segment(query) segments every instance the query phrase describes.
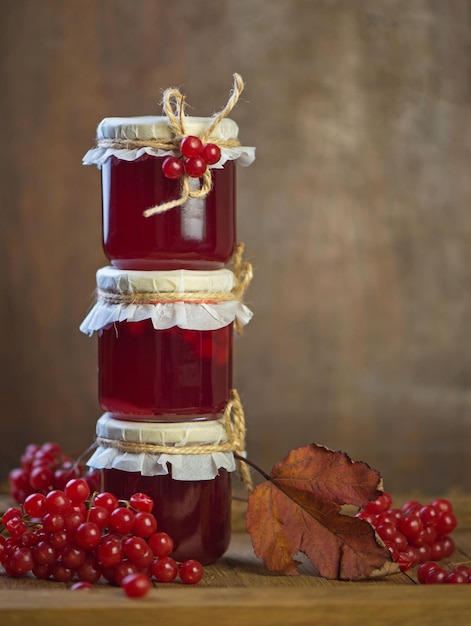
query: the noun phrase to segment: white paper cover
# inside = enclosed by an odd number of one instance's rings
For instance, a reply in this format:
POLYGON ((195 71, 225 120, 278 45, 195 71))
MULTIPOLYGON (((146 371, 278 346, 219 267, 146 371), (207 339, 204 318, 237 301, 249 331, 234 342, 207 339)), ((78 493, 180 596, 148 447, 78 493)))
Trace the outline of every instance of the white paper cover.
MULTIPOLYGON (((140 116, 127 118, 119 117, 104 118, 97 127, 97 140, 103 139, 156 140, 171 140, 172 136, 167 117, 163 116, 140 116)), ((83 158, 83 165, 96 164, 99 168, 112 156, 122 160, 131 161, 135 160, 146 154, 159 157, 173 155, 174 151, 155 148, 150 145, 133 149, 126 149, 115 147, 97 147, 89 150, 83 158)), ((255 147, 238 146, 231 148, 221 147, 221 159, 210 168, 222 168, 225 162, 229 160, 236 160, 241 166, 248 166, 255 160, 255 147)), ((213 131, 212 138, 225 140, 238 138, 238 126, 233 120, 226 118, 221 121, 213 131)), ((211 122, 211 118, 185 116, 185 126, 189 135, 201 136, 211 122)))
MULTIPOLYGON (((82 332, 91 336, 94 332, 99 331, 117 322, 127 321, 134 322, 151 319, 155 330, 162 330, 177 326, 183 329, 194 330, 214 330, 225 327, 237 320, 243 325, 247 324, 253 315, 250 309, 238 300, 233 300, 210 303, 206 302, 170 302, 145 304, 139 303, 112 303, 98 299, 79 327, 82 332)), ((121 294, 143 293, 196 292, 225 292, 230 293, 235 285, 234 273, 227 269, 204 271, 190 270, 148 271, 122 270, 112 267, 105 267, 98 270, 96 276, 98 288, 109 292, 121 294)))
MULTIPOLYGON (((209 454, 158 454, 121 452, 113 447, 98 447, 88 461, 88 466, 97 469, 117 469, 129 472, 138 472, 144 476, 153 476, 166 475, 171 471, 173 479, 182 481, 195 480, 213 480, 222 468, 232 473, 236 468, 233 452, 216 452, 209 454)), ((193 444, 217 444, 227 440, 222 419, 199 422, 172 423, 134 422, 114 419, 106 413, 97 422, 96 433, 98 437, 128 442, 172 445, 176 448, 193 444)))

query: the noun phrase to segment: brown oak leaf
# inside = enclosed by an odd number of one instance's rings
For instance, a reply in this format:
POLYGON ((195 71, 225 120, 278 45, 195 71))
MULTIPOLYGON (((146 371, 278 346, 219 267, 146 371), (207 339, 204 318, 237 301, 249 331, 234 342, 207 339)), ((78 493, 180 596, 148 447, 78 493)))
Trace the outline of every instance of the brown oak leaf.
POLYGON ((380 494, 381 477, 378 472, 362 462, 353 462, 346 453, 333 451, 321 446, 310 444, 291 451, 286 458, 273 467, 269 479, 255 488, 249 498, 246 521, 256 555, 262 559, 269 570, 286 575, 297 575, 299 562, 293 558, 298 553, 304 553, 324 578, 350 580, 373 576, 376 572, 387 573, 391 562, 389 550, 378 542, 373 528, 364 520, 341 513, 341 506, 347 504, 363 507, 380 494))

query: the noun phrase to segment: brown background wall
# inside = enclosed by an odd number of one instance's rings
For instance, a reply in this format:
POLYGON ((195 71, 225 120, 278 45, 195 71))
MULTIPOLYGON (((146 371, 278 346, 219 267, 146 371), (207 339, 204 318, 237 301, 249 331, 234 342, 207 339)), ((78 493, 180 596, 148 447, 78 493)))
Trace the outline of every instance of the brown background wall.
POLYGON ((236 382, 247 411, 250 457, 268 469, 293 447, 313 441, 344 451, 380 469, 390 490, 440 492, 455 486, 470 491, 469 454, 471 435, 471 351, 468 344, 471 319, 471 188, 470 75, 471 14, 467 0, 175 0, 2 0, 0 27, 0 190, 1 194, 0 273, 0 364, 0 473, 3 480, 28 442, 54 440, 74 454, 90 445, 99 413, 96 397, 96 344, 77 330, 91 301, 95 270, 107 262, 101 251, 100 182, 97 169, 81 167, 81 157, 93 142, 95 126, 104 116, 160 113, 161 89, 173 85, 182 86, 196 115, 208 115, 225 104, 235 70, 245 78, 247 89, 232 116, 240 125, 242 142, 257 146, 257 162, 238 174, 239 235, 256 270, 248 301, 256 316, 236 346, 236 382))

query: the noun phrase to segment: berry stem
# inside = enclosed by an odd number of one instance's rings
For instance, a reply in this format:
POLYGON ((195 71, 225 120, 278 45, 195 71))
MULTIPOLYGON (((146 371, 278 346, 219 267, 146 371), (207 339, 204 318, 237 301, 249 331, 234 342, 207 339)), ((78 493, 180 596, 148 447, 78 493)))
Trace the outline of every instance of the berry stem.
POLYGON ((85 458, 89 456, 92 451, 97 447, 97 442, 95 441, 89 446, 76 458, 74 463, 71 469, 74 471, 76 471, 82 463, 85 458))
POLYGON ((236 452, 234 452, 234 457, 239 461, 241 461, 245 463, 251 467, 263 476, 267 481, 271 481, 271 477, 267 474, 258 466, 253 462, 246 458, 240 455, 236 452))
POLYGON ((471 559, 468 559, 463 561, 449 562, 447 565, 447 567, 451 568, 455 568, 462 565, 466 565, 471 564, 471 559))

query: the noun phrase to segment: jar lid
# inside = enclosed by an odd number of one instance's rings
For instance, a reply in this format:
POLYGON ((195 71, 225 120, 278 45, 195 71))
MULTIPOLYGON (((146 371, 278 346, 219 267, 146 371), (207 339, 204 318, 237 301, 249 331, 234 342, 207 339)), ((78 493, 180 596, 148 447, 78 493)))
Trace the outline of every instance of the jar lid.
MULTIPOLYGON (((146 140, 168 142, 173 138, 171 127, 167 116, 138 116, 136 117, 114 117, 104 118, 97 127, 97 143, 101 140, 123 140, 145 142, 146 140)), ((159 157, 174 155, 174 149, 140 145, 136 147, 119 146, 98 146, 87 152, 83 158, 83 165, 96 164, 99 168, 112 156, 122 160, 133 161, 146 154, 159 157)), ((221 147, 221 157, 218 163, 208 166, 217 169, 223 167, 228 160, 236 160, 240 165, 247 166, 255 160, 255 148, 237 145, 233 147, 221 147)), ((237 139, 239 130, 238 125, 232 119, 224 118, 214 128, 209 139, 225 141, 237 139)), ((202 136, 214 119, 207 117, 197 117, 185 116, 185 129, 189 135, 202 136)))
POLYGON ((243 326, 253 318, 251 310, 231 293, 236 286, 235 274, 229 269, 207 270, 197 270, 145 271, 125 270, 112 267, 105 267, 97 270, 97 300, 79 327, 82 332, 91 336, 95 331, 101 331, 117 322, 136 322, 151 318, 153 326, 156 330, 163 330, 176 326, 183 329, 204 331, 221 329, 236 321, 243 326))
POLYGON ((174 422, 130 421, 114 418, 109 412, 102 415, 96 423, 96 436, 110 439, 137 443, 158 444, 180 446, 186 446, 192 444, 217 444, 227 440, 227 436, 222 415, 217 419, 198 421, 174 422))
POLYGON ((97 288, 125 294, 133 293, 184 292, 231 292, 236 283, 234 274, 230 269, 202 270, 183 270, 185 269, 163 271, 155 270, 146 271, 119 269, 112 266, 106 266, 98 270, 96 274, 97 288))
POLYGON ((170 446, 173 448, 217 444, 222 443, 227 440, 223 419, 200 422, 168 423, 119 421, 106 413, 97 422, 96 431, 99 445, 87 463, 91 467, 97 469, 117 469, 128 472, 138 472, 144 476, 154 476, 165 475, 171 472, 173 479, 183 481, 210 480, 216 478, 221 468, 232 473, 236 468, 233 452, 218 451, 201 454, 180 454, 176 453, 140 451, 132 452, 112 446, 114 441, 132 443, 170 446), (108 440, 109 445, 105 445, 102 440, 108 440))
MULTIPOLYGON (((173 137, 167 116, 138 116, 136 117, 112 117, 104 118, 97 127, 97 139, 160 140, 169 140, 173 137)), ((212 137, 225 140, 238 138, 239 129, 237 123, 231 119, 225 118, 219 122, 212 132, 212 137)), ((202 136, 213 120, 208 117, 197 117, 185 116, 185 127, 189 135, 202 136)))

